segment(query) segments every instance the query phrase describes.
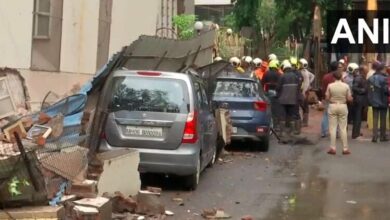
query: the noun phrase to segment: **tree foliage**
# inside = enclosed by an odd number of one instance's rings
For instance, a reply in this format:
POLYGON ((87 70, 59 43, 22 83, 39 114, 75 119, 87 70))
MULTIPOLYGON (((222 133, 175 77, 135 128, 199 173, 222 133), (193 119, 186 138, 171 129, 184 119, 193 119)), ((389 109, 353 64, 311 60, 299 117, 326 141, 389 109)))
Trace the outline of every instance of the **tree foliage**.
POLYGON ((172 18, 173 22, 173 24, 177 27, 178 31, 178 38, 184 40, 192 38, 194 35, 194 25, 196 20, 196 16, 194 15, 189 15, 183 14, 181 15, 177 15, 172 18))
POLYGON ((227 23, 237 30, 239 30, 243 27, 248 26, 252 27, 259 34, 267 32, 273 41, 283 41, 292 35, 299 39, 303 38, 310 34, 310 30, 314 6, 317 4, 321 7, 323 16, 324 19, 326 10, 351 8, 352 0, 236 0, 232 14, 226 17, 227 23))

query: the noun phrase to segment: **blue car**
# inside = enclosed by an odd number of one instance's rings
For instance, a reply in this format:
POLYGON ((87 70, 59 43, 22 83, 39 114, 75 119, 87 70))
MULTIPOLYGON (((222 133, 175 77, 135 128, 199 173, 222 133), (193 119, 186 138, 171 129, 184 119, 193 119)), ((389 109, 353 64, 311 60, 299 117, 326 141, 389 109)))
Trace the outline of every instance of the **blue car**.
POLYGON ((232 131, 232 140, 254 141, 260 143, 263 151, 268 151, 269 147, 269 142, 272 122, 271 117, 271 106, 268 99, 265 94, 259 81, 248 76, 235 74, 228 74, 225 76, 220 76, 216 78, 215 88, 212 100, 216 106, 224 105, 229 108, 233 126, 232 131))

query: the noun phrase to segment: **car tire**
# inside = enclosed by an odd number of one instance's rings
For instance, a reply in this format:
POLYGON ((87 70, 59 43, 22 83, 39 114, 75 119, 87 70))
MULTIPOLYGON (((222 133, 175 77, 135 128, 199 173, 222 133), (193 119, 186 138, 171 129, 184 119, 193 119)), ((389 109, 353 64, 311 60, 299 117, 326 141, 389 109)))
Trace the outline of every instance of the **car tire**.
POLYGON ((216 162, 218 154, 217 150, 217 146, 214 146, 213 155, 207 167, 209 168, 213 167, 213 166, 216 162))
POLYGON ((261 150, 264 152, 268 152, 269 150, 270 141, 270 137, 269 135, 267 136, 262 138, 261 143, 260 141, 261 146, 261 150))
POLYGON ((200 155, 197 160, 197 164, 196 173, 193 174, 189 176, 185 177, 185 185, 186 189, 190 190, 191 191, 196 190, 197 186, 198 186, 200 177, 201 169, 201 164, 200 155))

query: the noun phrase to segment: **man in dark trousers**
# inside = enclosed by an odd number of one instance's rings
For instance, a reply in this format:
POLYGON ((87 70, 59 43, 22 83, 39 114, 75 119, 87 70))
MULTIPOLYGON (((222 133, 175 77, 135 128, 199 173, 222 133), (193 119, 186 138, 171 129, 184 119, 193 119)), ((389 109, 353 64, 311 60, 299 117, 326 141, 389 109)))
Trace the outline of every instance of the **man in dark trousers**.
POLYGON ((264 86, 264 90, 269 98, 271 103, 272 113, 273 124, 275 129, 275 131, 280 131, 280 121, 281 115, 283 115, 281 111, 281 107, 277 99, 276 94, 277 96, 276 89, 281 75, 278 71, 279 61, 275 60, 271 60, 269 64, 269 69, 264 75, 262 79, 262 85, 264 86))
POLYGON ((378 122, 380 119, 380 142, 384 142, 388 141, 386 134, 386 120, 388 105, 388 97, 389 93, 388 86, 388 78, 387 74, 385 70, 385 65, 382 63, 378 63, 376 66, 376 71, 373 76, 368 79, 368 98, 369 104, 373 109, 373 135, 372 142, 377 142, 378 138, 378 122))
POLYGON ((285 143, 289 141, 289 138, 286 138, 286 124, 290 128, 287 132, 287 136, 290 136, 291 132, 291 128, 295 128, 294 123, 300 120, 299 116, 298 118, 299 113, 295 112, 300 108, 296 108, 299 104, 300 82, 293 69, 291 63, 284 63, 283 68, 284 73, 281 77, 278 84, 277 89, 277 96, 279 103, 281 106, 283 111, 283 115, 282 119, 280 123, 280 135, 283 142, 285 143))
POLYGON ((367 70, 366 65, 367 64, 361 64, 358 70, 359 71, 354 71, 354 77, 352 85, 353 101, 352 108, 354 109, 353 114, 353 120, 352 139, 355 139, 361 136, 361 126, 362 118, 364 110, 368 105, 367 88, 367 82, 366 78, 368 73, 364 70, 367 70))

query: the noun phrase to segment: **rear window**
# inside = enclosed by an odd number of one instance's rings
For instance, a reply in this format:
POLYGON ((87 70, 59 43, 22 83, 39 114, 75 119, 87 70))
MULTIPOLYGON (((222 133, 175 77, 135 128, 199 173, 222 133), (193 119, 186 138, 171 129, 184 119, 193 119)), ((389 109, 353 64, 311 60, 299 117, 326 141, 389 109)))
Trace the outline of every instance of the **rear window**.
POLYGON ((188 113, 187 107, 188 97, 187 86, 183 80, 169 79, 143 78, 145 77, 117 77, 113 79, 113 92, 109 109, 113 112, 121 110, 134 111, 158 112, 175 113, 188 113))
POLYGON ((258 84, 254 82, 241 80, 218 80, 216 86, 216 90, 215 88, 214 96, 219 97, 256 97, 258 94, 258 84))

